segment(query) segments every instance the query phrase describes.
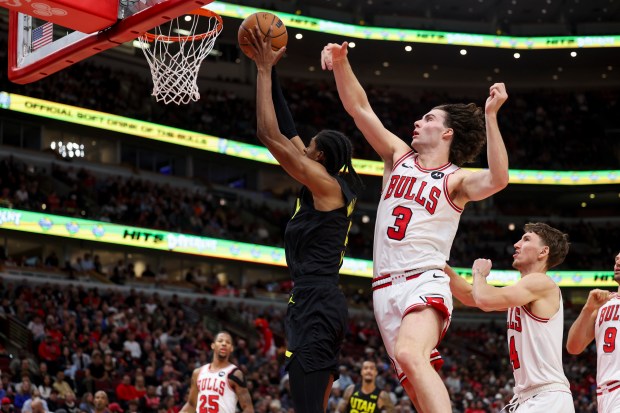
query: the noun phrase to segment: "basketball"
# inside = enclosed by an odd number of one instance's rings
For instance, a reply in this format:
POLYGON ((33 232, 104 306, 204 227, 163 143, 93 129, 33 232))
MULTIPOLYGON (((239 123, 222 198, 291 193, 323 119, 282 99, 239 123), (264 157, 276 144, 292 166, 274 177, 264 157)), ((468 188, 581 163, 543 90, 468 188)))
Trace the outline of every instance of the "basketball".
POLYGON ((247 37, 249 31, 258 25, 260 32, 266 37, 271 26, 272 26, 271 38, 272 42, 272 49, 276 51, 285 46, 288 40, 288 36, 286 28, 283 22, 274 14, 267 12, 256 12, 256 13, 249 15, 240 25, 238 33, 238 42, 240 47, 244 54, 250 58, 253 58, 253 51, 247 37))

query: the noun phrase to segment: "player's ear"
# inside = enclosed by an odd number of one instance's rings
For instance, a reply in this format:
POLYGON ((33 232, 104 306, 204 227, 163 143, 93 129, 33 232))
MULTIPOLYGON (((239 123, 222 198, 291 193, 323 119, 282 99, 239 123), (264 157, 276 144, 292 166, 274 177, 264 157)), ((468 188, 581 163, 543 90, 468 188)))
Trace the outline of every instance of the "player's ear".
POLYGON ((549 253, 549 247, 547 246, 543 246, 540 251, 539 254, 541 257, 547 256, 549 253))
POLYGON ((442 135, 449 137, 449 138, 453 137, 454 133, 454 130, 451 128, 447 128, 444 132, 444 134, 442 135), (450 136, 447 136, 448 135, 450 136))

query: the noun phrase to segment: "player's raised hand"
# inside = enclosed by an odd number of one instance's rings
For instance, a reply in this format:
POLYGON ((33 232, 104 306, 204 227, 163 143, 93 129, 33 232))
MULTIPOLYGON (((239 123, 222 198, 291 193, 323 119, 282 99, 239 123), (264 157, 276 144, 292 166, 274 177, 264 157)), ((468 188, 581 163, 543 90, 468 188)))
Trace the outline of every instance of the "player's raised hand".
POLYGON ((473 265, 472 268, 472 273, 474 276, 477 275, 481 275, 485 277, 486 278, 490 273, 490 271, 492 267, 492 261, 489 259, 484 259, 480 258, 475 260, 473 265))
POLYGON ((271 35, 272 27, 270 27, 266 36, 262 36, 258 24, 252 28, 253 29, 248 31, 248 40, 254 52, 252 58, 258 67, 263 66, 275 66, 286 50, 285 46, 281 48, 277 51, 273 51, 272 46, 272 39, 271 35))
POLYGON ((325 46, 321 53, 321 66, 323 70, 333 70, 333 62, 343 59, 347 56, 348 52, 348 42, 343 42, 342 45, 335 43, 330 43, 325 46))
POLYGON ((489 96, 486 101, 485 110, 485 115, 495 115, 498 111, 504 102, 507 100, 508 96, 504 83, 495 83, 490 87, 490 91, 489 96))
POLYGON ((592 311, 596 311, 608 301, 611 297, 611 292, 606 290, 594 289, 589 292, 588 298, 584 307, 586 307, 592 311))

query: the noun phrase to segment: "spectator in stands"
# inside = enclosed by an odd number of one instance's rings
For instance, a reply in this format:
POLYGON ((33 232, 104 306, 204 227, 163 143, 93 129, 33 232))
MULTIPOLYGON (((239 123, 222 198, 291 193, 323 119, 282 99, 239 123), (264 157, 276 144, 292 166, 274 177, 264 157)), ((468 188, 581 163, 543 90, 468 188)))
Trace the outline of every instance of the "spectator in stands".
POLYGON ((59 399, 59 394, 57 390, 56 389, 52 389, 52 390, 49 397, 46 401, 48 405, 49 410, 51 411, 55 411, 63 406, 64 402, 60 397, 59 399))
POLYGON ((49 398, 52 390, 52 380, 50 375, 49 374, 45 374, 43 378, 43 383, 38 386, 37 387, 39 393, 42 398, 47 399, 49 398))
POLYGON ((140 398, 140 396, 137 391, 135 387, 131 382, 131 378, 129 374, 124 374, 122 378, 122 382, 117 385, 116 390, 116 395, 117 399, 123 406, 127 406, 128 402, 132 400, 136 400, 140 398))
POLYGON ((44 339, 45 335, 45 325, 42 320, 41 316, 35 315, 28 325, 28 329, 32 332, 34 341, 38 342, 44 339))
POLYGON ((38 351, 40 360, 45 361, 49 368, 53 373, 58 367, 58 360, 60 357, 60 347, 57 341, 48 333, 43 341, 39 345, 39 349, 38 351))
POLYGON ((105 391, 100 391, 95 392, 94 401, 94 413, 109 413, 108 408, 109 400, 108 402, 108 397, 105 391))
POLYGON ((140 344, 136 341, 136 337, 134 331, 128 331, 127 334, 126 339, 123 344, 124 351, 129 351, 131 355, 134 359, 140 359, 142 354, 142 350, 140 344))
POLYGON ((88 273, 95 270, 94 262, 90 253, 85 253, 82 262, 82 271, 88 273))
POLYGON ((94 413, 95 409, 94 402, 94 396, 92 392, 84 392, 80 403, 79 406, 80 411, 88 413, 94 413))
POLYGON ((39 411, 47 412, 49 409, 46 400, 41 397, 40 394, 36 388, 34 388, 32 394, 31 398, 24 402, 21 412, 24 413, 35 413, 39 411))
POLYGON ((156 394, 157 387, 152 385, 147 387, 146 395, 145 393, 140 400, 141 411, 147 413, 157 412, 157 410, 161 402, 161 398, 156 394))
POLYGON ((92 361, 89 367, 90 373, 94 380, 102 380, 107 377, 101 353, 98 349, 92 352, 92 361))
POLYGON ((56 378, 53 384, 53 388, 58 392, 58 397, 63 400, 66 400, 68 396, 72 396, 75 400, 75 394, 71 386, 65 379, 65 375, 64 371, 60 370, 56 373, 56 378))
POLYGON ((28 376, 23 376, 21 382, 16 388, 16 392, 13 400, 13 404, 16 409, 21 410, 25 402, 31 398, 32 386, 30 380, 28 376))
POLYGON ((63 408, 69 413, 79 413, 79 406, 77 402, 75 394, 71 393, 69 393, 65 399, 63 408))
POLYGON ((95 272, 99 274, 104 274, 102 264, 99 255, 94 255, 93 260, 93 264, 95 272))
POLYGON ((78 346, 75 351, 72 355, 72 366, 76 372, 81 372, 87 368, 91 363, 91 357, 86 353, 84 353, 83 347, 78 346))
POLYGON ((276 348, 272 330, 267 319, 262 317, 258 317, 254 322, 256 328, 259 335, 259 351, 262 356, 270 359, 275 358, 276 348))
POLYGON ((8 397, 3 397, 1 400, 1 409, 0 409, 2 413, 14 413, 15 411, 10 398, 8 397))
POLYGON ((95 391, 95 381, 91 374, 90 368, 83 369, 83 375, 77 382, 77 394, 79 395, 90 394, 92 398, 95 391))
POLYGON ((155 278, 155 274, 153 270, 151 269, 150 264, 146 264, 145 268, 142 273, 141 276, 142 278, 149 279, 153 279, 155 278))

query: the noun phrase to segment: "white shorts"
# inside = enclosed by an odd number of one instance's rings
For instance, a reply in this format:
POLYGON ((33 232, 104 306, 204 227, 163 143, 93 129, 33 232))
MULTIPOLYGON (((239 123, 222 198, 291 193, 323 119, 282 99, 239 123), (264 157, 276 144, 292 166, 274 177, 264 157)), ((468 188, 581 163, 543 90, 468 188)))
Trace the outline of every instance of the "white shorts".
MULTIPOLYGON (((402 320, 407 314, 423 307, 432 307, 439 311, 445 318, 441 339, 449 327, 453 306, 449 276, 441 270, 435 269, 416 274, 412 271, 374 277, 373 282, 373 300, 374 314, 387 352, 392 362, 398 377, 401 382, 404 378, 404 372, 395 359, 394 352, 402 320)), ((438 356, 434 350, 432 357, 438 356)))
POLYGON ((620 388, 616 389, 616 390, 608 392, 604 392, 597 396, 598 413, 620 413, 620 388))
POLYGON ((534 396, 519 404, 514 411, 516 413, 575 413, 572 394, 564 391, 544 391, 534 396))

